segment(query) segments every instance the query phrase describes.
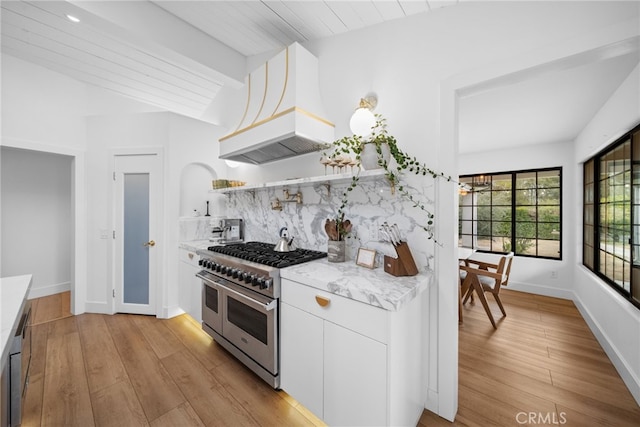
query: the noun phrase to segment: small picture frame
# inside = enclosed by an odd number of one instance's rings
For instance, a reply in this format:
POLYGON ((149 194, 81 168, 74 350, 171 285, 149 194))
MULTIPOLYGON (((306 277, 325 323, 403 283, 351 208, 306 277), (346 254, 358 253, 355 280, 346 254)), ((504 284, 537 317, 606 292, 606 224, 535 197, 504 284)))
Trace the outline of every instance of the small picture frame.
POLYGON ((359 248, 356 260, 357 265, 373 269, 375 265, 375 261, 376 251, 371 249, 359 248))

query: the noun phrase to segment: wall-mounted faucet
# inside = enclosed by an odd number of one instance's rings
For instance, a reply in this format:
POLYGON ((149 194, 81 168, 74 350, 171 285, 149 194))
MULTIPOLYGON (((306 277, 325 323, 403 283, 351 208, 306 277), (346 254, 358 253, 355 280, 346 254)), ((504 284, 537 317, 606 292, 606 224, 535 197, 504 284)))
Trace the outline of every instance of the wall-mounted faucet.
POLYGON ((302 198, 302 194, 299 189, 295 194, 291 194, 288 189, 283 189, 284 197, 283 201, 277 198, 271 204, 272 210, 282 210, 283 207, 282 202, 294 202, 297 204, 303 204, 302 198))

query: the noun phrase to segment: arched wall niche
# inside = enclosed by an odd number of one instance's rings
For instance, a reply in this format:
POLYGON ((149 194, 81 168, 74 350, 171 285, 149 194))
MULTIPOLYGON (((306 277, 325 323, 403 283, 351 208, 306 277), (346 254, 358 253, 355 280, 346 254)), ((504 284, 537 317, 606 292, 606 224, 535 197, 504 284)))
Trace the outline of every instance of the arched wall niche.
POLYGON ((196 212, 200 215, 205 215, 207 208, 206 202, 209 201, 209 214, 212 216, 223 216, 225 211, 225 199, 224 195, 210 193, 212 186, 212 180, 217 179, 218 174, 211 166, 204 163, 197 162, 193 162, 188 164, 182 169, 180 177, 180 209, 179 213, 181 217, 194 217, 196 212))

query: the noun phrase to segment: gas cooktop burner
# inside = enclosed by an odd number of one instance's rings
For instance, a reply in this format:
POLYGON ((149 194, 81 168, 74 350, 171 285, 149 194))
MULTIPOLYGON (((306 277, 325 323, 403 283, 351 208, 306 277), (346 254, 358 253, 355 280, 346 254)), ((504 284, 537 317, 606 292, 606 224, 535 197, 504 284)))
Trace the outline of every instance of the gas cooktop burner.
POLYGON ((278 252, 274 251, 275 244, 271 243, 255 242, 248 242, 237 244, 230 244, 222 246, 213 246, 206 248, 210 251, 273 267, 282 268, 326 257, 328 253, 312 250, 298 249, 288 252, 278 252))

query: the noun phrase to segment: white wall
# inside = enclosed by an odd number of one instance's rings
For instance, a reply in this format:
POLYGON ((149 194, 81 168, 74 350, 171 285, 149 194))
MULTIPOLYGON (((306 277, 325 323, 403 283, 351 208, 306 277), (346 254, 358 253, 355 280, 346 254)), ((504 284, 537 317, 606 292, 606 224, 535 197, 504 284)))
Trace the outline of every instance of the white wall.
MULTIPOLYGON (((463 2, 457 5, 308 44, 304 46, 319 57, 321 91, 329 119, 336 124, 336 138, 347 134, 349 118, 360 97, 369 92, 377 92, 379 99, 377 111, 389 118, 389 128, 402 147, 432 168, 455 176, 459 173, 455 133, 455 90, 462 86, 451 83, 455 76, 463 74, 475 82, 516 71, 526 65, 533 66, 559 52, 570 54, 595 47, 600 30, 633 27, 637 33, 637 4, 630 2, 612 4, 605 2, 463 2), (620 25, 634 19, 632 25, 620 25)), ((107 303, 110 289, 105 276, 110 270, 108 251, 98 239, 100 228, 109 226, 107 211, 108 178, 102 175, 108 166, 107 147, 141 145, 163 146, 165 150, 166 195, 165 236, 173 238, 179 211, 176 195, 182 165, 215 156, 218 128, 211 131, 212 146, 207 145, 206 131, 199 129, 192 141, 198 148, 195 153, 186 154, 191 148, 190 140, 181 141, 179 130, 172 134, 172 115, 135 114, 128 117, 95 117, 85 121, 81 106, 87 111, 89 103, 83 85, 33 66, 15 65, 21 61, 9 58, 14 71, 6 75, 3 61, 2 103, 4 124, 11 122, 1 135, 87 149, 86 177, 88 201, 86 227, 90 273, 86 302, 107 303), (174 164, 171 157, 186 155, 174 164), (40 114, 41 102, 48 107, 40 114)), ((455 186, 438 185, 434 197, 438 214, 436 224, 445 244, 436 250, 438 283, 431 291, 429 382, 429 409, 452 420, 457 408, 457 301, 455 257, 456 217, 455 186)), ((323 171, 318 155, 309 155, 260 167, 247 166, 226 172, 229 178, 252 182, 272 181, 297 176, 321 175, 323 171)), ((172 293, 170 284, 164 283, 165 298, 169 299, 172 293)), ((173 281, 174 273, 167 269, 166 282, 173 281)), ((416 242, 427 250, 430 242, 416 242)), ((95 107, 92 111, 112 111, 95 107)), ((184 129, 191 127, 184 121, 184 129)))
MULTIPOLYGON (((587 269, 581 265, 582 253, 582 221, 577 221, 574 227, 576 236, 574 250, 576 254, 574 291, 576 304, 637 401, 640 403, 640 311, 587 269)), ((575 161, 577 165, 574 178, 574 194, 573 203, 577 206, 582 206, 583 198, 582 163, 625 133, 640 124, 640 67, 636 67, 619 88, 579 135, 575 142, 575 161)))
POLYGON ((459 174, 464 175, 522 170, 552 167, 562 167, 563 186, 562 221, 562 260, 553 260, 516 257, 513 262, 509 284, 509 288, 534 293, 568 299, 572 299, 575 258, 574 246, 575 238, 575 218, 580 217, 581 213, 575 203, 572 192, 575 174, 573 142, 565 142, 514 148, 510 150, 479 152, 460 155, 459 174), (552 272, 556 272, 557 278, 552 278, 552 272))
POLYGON ((86 132, 84 117, 86 110, 86 85, 75 80, 11 56, 2 54, 2 138, 12 138, 42 144, 81 149, 85 148, 86 132))
POLYGON ((29 298, 34 298, 64 291, 70 289, 72 260, 71 187, 71 158, 67 156, 2 147, 2 222, 1 233, 3 252, 1 276, 32 274, 33 280, 29 298))

